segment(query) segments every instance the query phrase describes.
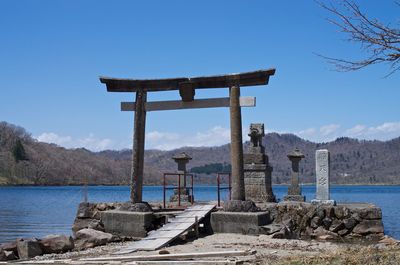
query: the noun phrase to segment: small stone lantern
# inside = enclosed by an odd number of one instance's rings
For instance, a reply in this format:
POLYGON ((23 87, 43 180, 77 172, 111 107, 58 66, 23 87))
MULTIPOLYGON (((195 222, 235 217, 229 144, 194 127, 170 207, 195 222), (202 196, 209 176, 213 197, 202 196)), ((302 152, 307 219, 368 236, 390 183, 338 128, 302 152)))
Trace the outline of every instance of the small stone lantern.
MULTIPOLYGON (((189 201, 192 199, 188 197, 189 193, 189 190, 187 189, 186 180, 186 172, 187 172, 186 168, 186 164, 193 158, 184 152, 181 153, 173 156, 172 159, 177 163, 178 167, 178 172, 179 174, 183 174, 183 182, 181 178, 180 188, 181 200, 184 201, 189 201)), ((172 201, 176 201, 177 199, 178 189, 174 189, 174 195, 172 195, 171 200, 172 201)))
POLYGON ((301 202, 305 201, 305 196, 301 196, 301 188, 299 184, 299 163, 301 159, 305 157, 303 153, 297 148, 296 149, 290 152, 287 156, 291 162, 292 166, 291 180, 291 184, 288 189, 288 195, 284 197, 285 202, 286 201, 301 201, 301 202))

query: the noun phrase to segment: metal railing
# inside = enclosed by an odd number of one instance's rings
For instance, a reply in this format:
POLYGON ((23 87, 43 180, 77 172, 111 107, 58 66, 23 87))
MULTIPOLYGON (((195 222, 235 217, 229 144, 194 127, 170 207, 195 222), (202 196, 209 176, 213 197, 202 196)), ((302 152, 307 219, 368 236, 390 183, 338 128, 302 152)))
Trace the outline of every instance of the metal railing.
POLYGON ((193 181, 194 174, 186 173, 187 174, 181 173, 164 173, 163 176, 163 207, 165 210, 166 206, 166 191, 168 190, 172 190, 177 189, 178 191, 178 206, 181 206, 181 189, 187 189, 191 191, 188 195, 188 199, 191 203, 193 206, 194 200, 194 195, 193 197, 194 192, 193 181), (177 176, 178 178, 178 184, 177 186, 171 185, 167 185, 166 180, 167 175, 168 176, 177 176), (181 181, 182 175, 184 179, 184 183, 187 183, 186 178, 188 175, 191 179, 191 186, 189 187, 181 187, 181 181))
POLYGON ((221 198, 220 191, 223 190, 228 189, 229 193, 229 200, 231 200, 231 173, 221 172, 219 173, 217 173, 217 185, 218 207, 220 207, 220 202, 221 198), (225 186, 221 187, 221 176, 228 176, 228 186, 225 186))

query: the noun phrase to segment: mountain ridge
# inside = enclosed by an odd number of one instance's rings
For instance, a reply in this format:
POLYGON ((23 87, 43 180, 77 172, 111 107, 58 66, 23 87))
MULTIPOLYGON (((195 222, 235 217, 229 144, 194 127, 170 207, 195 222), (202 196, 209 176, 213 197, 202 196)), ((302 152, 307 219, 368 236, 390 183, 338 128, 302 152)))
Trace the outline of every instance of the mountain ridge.
MULTIPOLYGON (((69 149, 52 144, 36 141, 24 128, 5 122, 0 122, 0 185, 78 185, 85 183, 103 185, 128 185, 130 177, 132 151, 128 149, 118 150, 106 150, 95 152, 82 148, 69 149), (22 159, 18 160, 16 149, 18 141, 22 144, 27 160, 22 159)), ((400 137, 386 141, 372 140, 360 140, 347 137, 341 137, 331 142, 317 143, 303 139, 293 134, 268 133, 263 140, 270 163, 274 169, 272 175, 273 183, 278 184, 288 183, 290 179, 290 162, 286 156, 293 148, 298 148, 306 155, 300 165, 301 183, 315 183, 315 150, 326 148, 331 152, 331 171, 332 183, 339 184, 400 184, 400 137)), ((166 151, 151 149, 145 151, 145 172, 144 181, 146 185, 161 185, 163 172, 176 171, 176 163, 172 160, 172 156, 181 152, 187 152, 192 158, 187 168, 200 167, 215 163, 230 164, 230 144, 208 147, 183 147, 166 151)), ((210 184, 215 183, 215 174, 196 174, 195 183, 210 184)), ((245 153, 249 144, 247 140, 244 144, 245 153)))

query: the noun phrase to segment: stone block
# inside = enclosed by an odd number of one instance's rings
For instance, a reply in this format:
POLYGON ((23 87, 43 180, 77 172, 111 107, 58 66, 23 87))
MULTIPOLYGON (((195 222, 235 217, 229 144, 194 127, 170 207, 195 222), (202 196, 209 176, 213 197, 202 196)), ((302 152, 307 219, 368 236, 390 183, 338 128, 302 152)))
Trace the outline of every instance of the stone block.
POLYGON ((225 212, 259 212, 260 210, 253 201, 249 200, 244 201, 238 200, 230 200, 225 202, 223 208, 225 212))
POLYGON ((226 212, 221 211, 217 212, 211 213, 211 226, 214 233, 228 233, 251 234, 260 234, 260 226, 264 226, 270 223, 270 218, 268 212, 255 212, 251 213, 235 212, 226 212))
POLYGON ((255 172, 260 171, 258 172, 272 171, 272 167, 268 166, 266 165, 268 164, 244 164, 244 169, 245 173, 247 171, 255 172))
POLYGON ((258 177, 247 177, 246 175, 248 174, 246 174, 244 180, 245 185, 256 185, 261 186, 259 185, 264 185, 264 189, 265 187, 265 176, 264 178, 258 177))
POLYGON ((105 232, 117 235, 131 237, 145 237, 149 231, 153 228, 152 223, 154 219, 154 214, 150 212, 132 212, 126 211, 112 210, 110 211, 105 211, 101 213, 101 220, 104 226, 105 232))
POLYGON ((285 201, 289 201, 304 202, 305 200, 305 196, 299 195, 287 195, 285 196, 284 196, 283 200, 285 201))
POLYGON ((264 154, 260 153, 247 153, 249 154, 244 154, 243 157, 244 164, 266 164, 266 156, 264 154))
POLYGON ((27 240, 22 240, 17 242, 17 245, 18 255, 20 259, 28 259, 42 254, 42 251, 40 247, 39 242, 35 239, 31 239, 27 240))

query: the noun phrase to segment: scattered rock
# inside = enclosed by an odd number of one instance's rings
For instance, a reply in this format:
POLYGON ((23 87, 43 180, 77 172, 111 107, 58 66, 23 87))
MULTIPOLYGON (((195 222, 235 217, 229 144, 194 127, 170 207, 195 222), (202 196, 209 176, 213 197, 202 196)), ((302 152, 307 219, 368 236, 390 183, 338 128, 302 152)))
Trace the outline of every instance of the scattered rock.
POLYGON ((345 226, 343 222, 337 219, 334 219, 329 229, 329 231, 337 233, 339 231, 345 228, 345 226))
POLYGON ((326 206, 324 208, 325 213, 325 217, 331 219, 335 218, 335 216, 334 207, 326 206))
POLYGON ((339 230, 337 233, 338 235, 342 237, 346 235, 351 231, 347 229, 341 229, 343 230, 339 230))
POLYGON ((358 222, 355 218, 351 217, 347 219, 345 219, 344 218, 343 223, 346 229, 350 230, 354 228, 357 224, 358 222))
POLYGON ((10 251, 4 250, 0 248, 0 261, 7 261, 14 260, 18 259, 18 258, 13 251, 10 251))
POLYGON ((96 210, 103 211, 104 211, 108 209, 108 207, 106 203, 100 203, 98 204, 97 204, 96 208, 98 209, 96 210))
POLYGON ((17 241, 17 245, 18 255, 20 259, 28 259, 42 254, 42 250, 38 241, 39 240, 33 239, 25 239, 23 240, 17 241))
POLYGON ((2 249, 6 251, 11 251, 15 253, 16 255, 18 251, 17 250, 17 240, 14 240, 14 241, 6 243, 4 243, 0 245, 0 249, 2 249))
POLYGON ((0 261, 5 261, 6 260, 6 256, 4 250, 0 248, 0 261))
POLYGON ((315 229, 313 234, 312 237, 315 238, 319 240, 335 240, 339 237, 336 234, 327 230, 322 227, 317 227, 319 228, 315 229))
POLYGON ((170 252, 168 250, 164 249, 163 249, 159 251, 160 256, 161 255, 170 254, 170 252))
POLYGON ((93 215, 94 205, 90 203, 81 202, 78 207, 78 209, 76 217, 79 218, 92 218, 93 215))
POLYGON ((335 240, 336 238, 335 236, 331 235, 320 235, 322 236, 318 236, 317 239, 319 240, 326 241, 331 240, 335 240))
POLYGON ((332 219, 331 219, 327 217, 328 218, 324 218, 322 221, 322 223, 325 229, 329 229, 332 223, 332 219))
POLYGON ((319 220, 323 220, 325 217, 325 212, 323 208, 319 207, 316 212, 316 215, 321 219, 319 220))
POLYGON ((380 240, 379 243, 387 245, 398 245, 400 242, 400 241, 393 238, 389 236, 384 236, 383 239, 380 240))
POLYGON ((369 207, 371 208, 363 209, 359 212, 359 215, 361 218, 371 220, 382 219, 382 212, 380 208, 374 207, 369 207))
POLYGON ((335 215, 338 219, 342 219, 350 217, 350 210, 347 208, 342 206, 338 206, 334 208, 334 211, 335 215))
POLYGON ((122 205, 121 206, 119 210, 125 211, 140 212, 153 212, 152 208, 149 203, 145 202, 140 202, 142 203, 126 203, 122 205))
POLYGON ((97 246, 104 245, 114 240, 114 238, 112 234, 107 233, 100 231, 88 228, 87 228, 77 231, 75 244, 76 248, 81 249, 91 248, 97 246))
POLYGON ((80 219, 76 218, 72 227, 73 235, 76 236, 76 232, 83 229, 88 228, 93 219, 87 219, 89 218, 84 219, 80 219))
POLYGON ((311 219, 311 221, 310 226, 315 229, 320 226, 321 222, 321 220, 319 216, 315 216, 315 217, 311 219))
POLYGON ((96 230, 103 231, 104 233, 105 229, 104 231, 104 226, 102 222, 101 221, 96 219, 93 219, 89 222, 88 227, 89 228, 96 230))
POLYGON ((49 235, 38 241, 40 245, 40 246, 43 252, 43 253, 47 254, 54 253, 63 253, 67 251, 72 250, 74 247, 74 242, 71 236, 59 235, 49 235))
POLYGON ((290 232, 288 231, 286 227, 284 227, 278 232, 273 234, 272 237, 272 238, 277 239, 286 239, 291 238, 290 236, 290 232))
POLYGON ((383 233, 384 231, 383 225, 381 220, 364 220, 353 228, 353 233, 364 235, 372 233, 383 233))
POLYGON ((237 200, 231 200, 226 202, 225 202, 223 207, 224 211, 229 212, 259 212, 260 210, 260 208, 256 206, 254 202, 249 200, 245 201, 237 200))
POLYGON ((260 227, 260 233, 268 235, 274 234, 282 230, 283 226, 282 224, 271 224, 269 225, 265 225, 260 227))

